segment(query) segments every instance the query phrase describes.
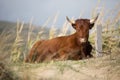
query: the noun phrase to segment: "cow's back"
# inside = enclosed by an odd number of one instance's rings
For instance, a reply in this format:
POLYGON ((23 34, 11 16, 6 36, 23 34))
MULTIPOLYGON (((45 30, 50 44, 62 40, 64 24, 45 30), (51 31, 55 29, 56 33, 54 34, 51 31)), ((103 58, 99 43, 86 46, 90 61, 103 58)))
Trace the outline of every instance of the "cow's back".
POLYGON ((58 38, 54 38, 54 39, 47 40, 43 42, 38 46, 37 50, 39 54, 42 54, 42 53, 47 55, 46 53, 50 52, 50 53, 54 53, 57 52, 60 49, 66 46, 66 45, 68 45, 68 42, 66 37, 58 37, 58 38), (46 53, 45 53, 46 52, 46 53))

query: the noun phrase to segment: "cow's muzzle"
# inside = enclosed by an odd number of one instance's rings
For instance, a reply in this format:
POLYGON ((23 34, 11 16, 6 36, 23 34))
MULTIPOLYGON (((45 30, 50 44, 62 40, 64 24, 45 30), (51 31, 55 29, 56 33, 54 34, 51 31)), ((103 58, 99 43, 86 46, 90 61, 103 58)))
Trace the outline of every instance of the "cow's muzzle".
POLYGON ((82 43, 84 43, 88 41, 84 38, 81 38, 78 40, 82 43))

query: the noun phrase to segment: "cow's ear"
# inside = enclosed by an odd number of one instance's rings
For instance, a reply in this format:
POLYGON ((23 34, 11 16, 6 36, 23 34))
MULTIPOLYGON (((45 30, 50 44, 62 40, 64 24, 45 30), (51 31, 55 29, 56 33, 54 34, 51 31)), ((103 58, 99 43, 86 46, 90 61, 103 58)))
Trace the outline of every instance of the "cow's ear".
POLYGON ((91 23, 93 24, 90 24, 90 29, 92 29, 92 27, 93 27, 95 23, 91 23))
POLYGON ((75 30, 76 28, 76 24, 72 24, 72 26, 75 30))
POLYGON ((76 25, 74 20, 71 20, 66 16, 67 21, 71 24, 74 29, 76 29, 76 25))

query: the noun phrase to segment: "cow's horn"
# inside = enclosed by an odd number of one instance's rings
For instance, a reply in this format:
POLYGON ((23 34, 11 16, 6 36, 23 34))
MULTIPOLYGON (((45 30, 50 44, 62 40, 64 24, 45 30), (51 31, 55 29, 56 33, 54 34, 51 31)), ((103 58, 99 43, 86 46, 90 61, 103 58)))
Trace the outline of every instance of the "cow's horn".
POLYGON ((71 23, 71 24, 75 24, 75 21, 73 20, 71 20, 66 16, 67 21, 71 23))
POLYGON ((99 15, 98 13, 97 16, 93 19, 90 20, 91 25, 92 24, 95 23, 99 15))

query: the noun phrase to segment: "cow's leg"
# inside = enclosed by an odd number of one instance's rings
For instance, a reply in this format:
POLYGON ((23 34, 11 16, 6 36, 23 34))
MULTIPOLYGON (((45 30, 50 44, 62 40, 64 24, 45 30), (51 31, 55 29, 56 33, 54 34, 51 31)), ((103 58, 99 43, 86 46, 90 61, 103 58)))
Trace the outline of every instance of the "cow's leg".
POLYGON ((71 50, 67 48, 63 48, 61 49, 55 53, 55 55, 51 58, 54 60, 67 60, 68 59, 68 55, 70 51, 71 50))
POLYGON ((81 46, 80 50, 81 48, 80 52, 82 57, 82 59, 87 59, 87 57, 89 50, 88 52, 89 47, 88 49, 88 43, 82 43, 81 46))
POLYGON ((91 46, 90 41, 89 43, 88 41, 84 47, 83 51, 85 55, 86 58, 90 58, 94 56, 91 54, 92 48, 92 44, 91 46))
POLYGON ((79 47, 75 48, 76 47, 72 48, 65 48, 61 49, 57 52, 55 56, 53 56, 53 60, 80 60, 82 58, 81 53, 79 47))
POLYGON ((38 62, 43 62, 45 58, 46 54, 42 54, 40 55, 36 58, 35 62, 40 63, 38 62))
POLYGON ((40 52, 39 53, 39 54, 36 59, 36 62, 47 62, 51 60, 52 59, 52 55, 55 55, 48 49, 46 49, 40 52))
POLYGON ((86 50, 87 52, 87 57, 91 58, 92 57, 94 56, 91 54, 92 50, 92 46, 89 41, 87 44, 86 50))
POLYGON ((81 47, 79 48, 74 48, 72 51, 74 50, 75 51, 71 53, 73 54, 72 57, 75 61, 76 58, 77 60, 80 59, 87 59, 89 57, 93 57, 92 53, 91 55, 92 48, 92 44, 91 46, 90 42, 85 43, 81 44, 81 47), (77 52, 77 50, 78 50, 78 51, 77 52))
POLYGON ((81 52, 80 49, 76 49, 72 50, 70 53, 69 51, 68 58, 70 60, 81 60, 82 58, 81 52))
POLYGON ((64 50, 59 50, 56 55, 55 58, 56 56, 56 60, 65 60, 66 58, 66 51, 64 50))
POLYGON ((37 49, 38 47, 44 40, 40 41, 39 41, 34 44, 29 53, 25 60, 25 62, 34 62, 33 58, 34 59, 35 59, 37 54, 37 49))
POLYGON ((86 59, 87 58, 86 51, 85 47, 82 47, 81 49, 81 53, 80 51, 82 58, 82 59, 86 59))

